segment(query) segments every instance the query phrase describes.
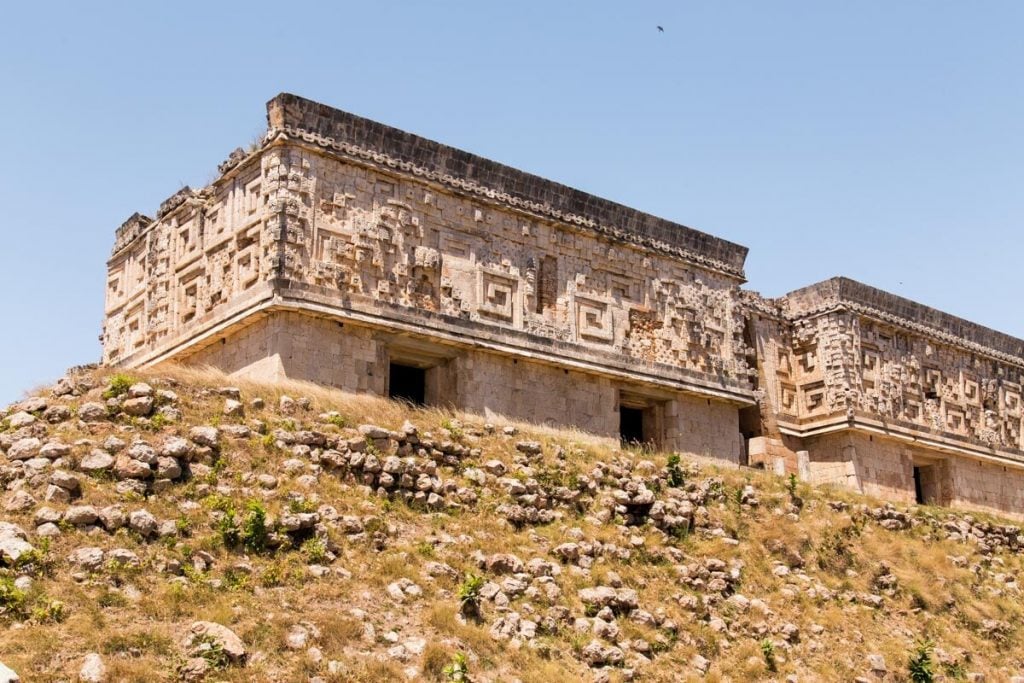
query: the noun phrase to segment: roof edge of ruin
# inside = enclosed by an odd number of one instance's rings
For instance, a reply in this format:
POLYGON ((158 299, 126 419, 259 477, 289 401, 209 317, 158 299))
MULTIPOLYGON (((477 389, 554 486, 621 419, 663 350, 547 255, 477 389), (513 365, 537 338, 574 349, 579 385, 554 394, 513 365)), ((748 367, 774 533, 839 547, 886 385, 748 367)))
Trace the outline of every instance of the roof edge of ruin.
POLYGON ((645 246, 667 245, 670 249, 692 254, 709 267, 745 280, 744 267, 749 248, 672 221, 667 220, 500 163, 291 93, 282 93, 267 102, 268 129, 299 132, 327 141, 386 156, 389 160, 428 171, 459 186, 470 187, 490 197, 507 199, 561 219, 597 228, 610 235, 639 242, 645 246))
POLYGON ((964 341, 992 352, 1019 365, 1024 365, 1024 340, 1005 333, 844 276, 838 276, 790 292, 781 298, 789 316, 795 318, 809 317, 840 306, 936 337, 946 342, 964 341))

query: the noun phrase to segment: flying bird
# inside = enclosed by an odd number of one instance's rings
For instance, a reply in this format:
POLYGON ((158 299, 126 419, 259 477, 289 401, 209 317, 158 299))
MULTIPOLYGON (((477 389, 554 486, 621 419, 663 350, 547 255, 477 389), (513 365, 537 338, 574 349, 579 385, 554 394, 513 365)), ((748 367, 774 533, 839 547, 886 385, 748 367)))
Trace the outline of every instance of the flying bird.
POLYGON ((662 33, 664 33, 664 29, 662 26, 658 25, 657 28, 658 31, 662 33))

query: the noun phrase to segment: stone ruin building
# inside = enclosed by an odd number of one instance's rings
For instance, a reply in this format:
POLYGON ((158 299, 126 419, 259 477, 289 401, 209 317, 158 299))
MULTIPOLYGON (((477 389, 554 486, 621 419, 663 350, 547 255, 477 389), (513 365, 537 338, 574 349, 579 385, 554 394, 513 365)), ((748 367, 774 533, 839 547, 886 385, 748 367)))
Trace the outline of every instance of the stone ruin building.
POLYGON ((107 277, 103 359, 107 365, 138 367, 173 362, 208 365, 259 379, 301 379, 350 390, 585 430, 689 454, 757 465, 813 483, 833 483, 896 501, 922 502, 1024 515, 1024 444, 1021 401, 1024 341, 842 277, 771 300, 742 289, 747 248, 470 154, 294 95, 282 94, 267 103, 268 133, 248 150, 237 149, 219 168, 219 177, 200 191, 184 188, 163 202, 154 218, 135 213, 118 229, 107 277))

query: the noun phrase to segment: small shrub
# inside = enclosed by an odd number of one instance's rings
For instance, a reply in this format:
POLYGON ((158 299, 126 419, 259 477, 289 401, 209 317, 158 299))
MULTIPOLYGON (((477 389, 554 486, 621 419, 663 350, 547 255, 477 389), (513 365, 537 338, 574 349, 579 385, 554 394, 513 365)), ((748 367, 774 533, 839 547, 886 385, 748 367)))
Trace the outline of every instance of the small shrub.
POLYGON ((819 568, 831 571, 837 574, 843 574, 855 564, 855 558, 852 547, 852 539, 860 535, 862 527, 856 522, 848 526, 836 529, 830 529, 825 532, 817 547, 817 563, 819 568))
POLYGON ((211 486, 215 486, 218 482, 220 476, 227 468, 228 464, 226 459, 218 457, 212 464, 208 473, 198 480, 211 486))
POLYGON ((31 550, 21 554, 14 563, 14 568, 20 572, 36 576, 41 575, 47 575, 51 573, 54 566, 54 561, 48 555, 50 538, 43 538, 40 542, 40 547, 31 550))
POLYGON ((470 573, 466 577, 458 589, 457 595, 460 602, 460 611, 464 616, 471 617, 475 617, 479 616, 480 601, 481 596, 480 594, 485 582, 483 577, 470 573))
POLYGON ((189 563, 184 563, 181 568, 183 576, 193 583, 199 583, 204 581, 204 571, 197 568, 196 565, 189 563))
POLYGON ((677 544, 686 541, 690 536, 690 526, 688 522, 684 522, 684 523, 670 528, 666 531, 669 535, 677 544))
POLYGON ((26 594, 14 584, 14 580, 10 577, 6 576, 0 576, 0 616, 8 617, 18 619, 24 617, 26 606, 26 594))
POLYGON ((660 654, 671 651, 675 646, 678 641, 678 634, 675 632, 669 632, 669 633, 657 636, 650 644, 652 653, 656 654, 660 654))
POLYGON ((312 537, 303 542, 301 549, 306 558, 308 563, 313 564, 323 564, 327 559, 327 545, 324 539, 317 537, 312 537))
POLYGON ((118 397, 127 393, 131 386, 135 383, 134 379, 127 375, 123 374, 115 374, 109 380, 107 389, 102 393, 103 399, 109 399, 118 397))
MULTIPOLYGON (((387 524, 384 518, 380 516, 375 516, 364 521, 364 529, 367 534, 372 535, 378 533, 387 533, 387 524)), ((390 500, 385 500, 382 504, 383 511, 386 512, 390 511, 390 500)))
POLYGON ((97 604, 101 607, 106 608, 119 608, 126 607, 129 603, 128 599, 120 592, 106 588, 99 594, 96 600, 97 604))
POLYGON ((760 648, 767 667, 770 672, 776 672, 777 668, 777 663, 775 657, 775 650, 774 643, 769 639, 763 639, 760 644, 760 648))
POLYGON ((786 488, 790 498, 795 498, 797 495, 797 478, 795 474, 791 473, 787 480, 786 488))
POLYGON ((243 590, 248 586, 249 578, 246 572, 236 570, 232 568, 228 568, 224 573, 224 584, 228 590, 243 590))
POLYGON ((917 642, 910 654, 908 665, 908 671, 910 679, 913 683, 933 683, 935 676, 931 657, 934 646, 933 642, 927 639, 924 639, 917 642))
POLYGON ((559 467, 543 468, 535 473, 535 478, 542 487, 551 488, 563 486, 571 490, 577 490, 580 488, 579 477, 579 473, 573 470, 569 469, 564 465, 557 466, 559 467))
POLYGON ((317 511, 317 504, 304 498, 294 498, 289 501, 289 511, 295 513, 311 513, 317 511))
POLYGON ((33 607, 31 611, 30 617, 33 622, 41 624, 62 622, 66 616, 66 610, 63 602, 56 600, 42 599, 40 603, 33 607))
POLYGON ((150 418, 145 428, 150 431, 157 432, 161 430, 171 422, 163 413, 158 413, 150 418))
POLYGON ((234 504, 232 500, 226 496, 218 493, 214 493, 203 499, 203 504, 213 510, 225 512, 234 510, 234 504))
POLYGON ((945 675, 954 680, 965 680, 967 676, 967 671, 963 663, 959 662, 950 662, 942 664, 942 667, 945 675))
POLYGON ((335 426, 340 429, 343 429, 348 426, 348 422, 343 416, 339 415, 331 415, 324 421, 327 423, 335 426))
POLYGON ((239 539, 245 548, 253 552, 262 552, 267 546, 266 510, 262 504, 254 500, 247 502, 246 509, 247 513, 239 535, 239 539))
POLYGON ((138 575, 141 571, 141 566, 111 558, 105 563, 105 567, 111 579, 115 585, 120 585, 129 578, 138 575))
POLYGON ((451 660, 451 656, 446 648, 435 642, 429 642, 426 647, 423 654, 421 668, 424 680, 431 681, 441 681, 446 680, 446 674, 443 672, 451 660))
POLYGON ((668 483, 670 487, 678 488, 683 486, 685 482, 684 474, 681 465, 680 455, 677 453, 673 453, 668 456, 667 464, 668 476, 668 483))
POLYGON ((930 604, 926 596, 919 590, 913 587, 908 590, 912 609, 928 611, 930 608, 930 604))
POLYGON ((207 661, 211 668, 216 669, 223 669, 227 667, 230 661, 228 656, 224 651, 222 646, 218 640, 211 636, 205 635, 200 637, 194 645, 198 655, 207 661))
POLYGON ((192 533, 192 523, 187 517, 179 517, 175 522, 175 526, 177 534, 182 537, 189 537, 192 533))
POLYGON ((262 586, 267 587, 275 587, 283 585, 287 577, 284 569, 280 563, 274 562, 266 567, 260 575, 259 579, 262 586))
POLYGON ((240 530, 237 523, 235 509, 232 507, 222 512, 224 513, 217 522, 216 527, 223 544, 227 548, 233 548, 237 546, 240 540, 240 530))
POLYGON ((471 680, 469 676, 468 663, 466 655, 460 652, 455 654, 450 662, 443 670, 446 680, 458 683, 470 683, 471 680))
POLYGON ((460 424, 449 419, 446 419, 441 422, 441 427, 447 430, 455 441, 461 441, 464 436, 464 432, 460 424))

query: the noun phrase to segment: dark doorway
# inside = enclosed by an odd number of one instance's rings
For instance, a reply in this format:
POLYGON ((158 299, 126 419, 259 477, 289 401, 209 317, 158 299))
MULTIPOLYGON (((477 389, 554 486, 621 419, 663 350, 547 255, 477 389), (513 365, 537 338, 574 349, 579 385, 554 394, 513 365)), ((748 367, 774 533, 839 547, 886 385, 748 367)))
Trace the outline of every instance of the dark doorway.
POLYGON ((644 411, 643 409, 620 406, 620 437, 622 442, 626 444, 641 444, 645 442, 644 433, 644 411))
POLYGON ((913 472, 915 491, 916 504, 925 504, 924 488, 922 482, 922 476, 921 467, 913 467, 913 472))
POLYGON ((426 383, 426 369, 391 363, 389 373, 388 396, 393 399, 406 401, 418 406, 425 405, 426 383))

